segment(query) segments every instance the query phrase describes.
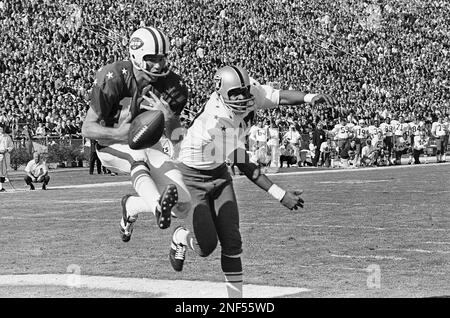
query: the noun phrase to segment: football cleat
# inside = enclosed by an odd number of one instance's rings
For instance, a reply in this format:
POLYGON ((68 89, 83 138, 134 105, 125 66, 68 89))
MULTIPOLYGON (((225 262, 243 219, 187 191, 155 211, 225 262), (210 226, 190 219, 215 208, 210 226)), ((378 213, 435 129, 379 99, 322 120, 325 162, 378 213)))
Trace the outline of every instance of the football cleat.
POLYGON ((128 199, 132 195, 126 195, 122 198, 121 202, 122 208, 122 217, 120 225, 120 232, 121 238, 123 242, 127 242, 130 241, 134 225, 134 221, 135 222, 137 218, 135 217, 131 218, 131 217, 127 215, 126 207, 126 203, 128 199))
POLYGON ((161 195, 159 202, 159 206, 156 209, 155 214, 158 226, 162 229, 165 229, 169 227, 171 223, 171 209, 177 204, 178 200, 178 194, 176 186, 172 184, 168 184, 161 195))
POLYGON ((175 271, 182 271, 186 253, 186 245, 183 244, 177 241, 176 237, 176 233, 179 231, 187 231, 184 227, 180 226, 178 226, 174 231, 173 233, 171 246, 169 254, 170 263, 175 271))

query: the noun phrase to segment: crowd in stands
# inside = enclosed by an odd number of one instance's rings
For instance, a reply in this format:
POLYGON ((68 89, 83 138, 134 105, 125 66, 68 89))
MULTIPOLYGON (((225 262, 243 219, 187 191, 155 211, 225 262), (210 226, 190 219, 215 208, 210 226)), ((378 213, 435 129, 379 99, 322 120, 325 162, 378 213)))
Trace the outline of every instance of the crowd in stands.
POLYGON ((226 64, 239 64, 248 70, 251 76, 261 83, 267 83, 283 89, 297 89, 313 93, 322 92, 334 96, 338 102, 333 108, 322 105, 280 108, 257 112, 256 120, 268 117, 283 135, 293 126, 302 135, 312 133, 320 121, 325 131, 331 131, 341 118, 362 119, 368 124, 389 117, 396 121, 402 115, 407 123, 416 118, 430 127, 439 115, 450 115, 450 19, 450 3, 445 0, 322 0, 267 0, 253 1, 231 0, 20 0, 11 1, 0 0, 0 40, 3 44, 0 50, 0 122, 14 138, 22 137, 24 124, 32 136, 59 136, 80 137, 80 127, 88 106, 89 93, 96 71, 106 63, 128 58, 127 39, 134 30, 143 25, 157 26, 168 34, 172 47, 170 57, 172 68, 183 76, 190 89, 190 98, 184 115, 186 124, 202 106, 214 87, 212 77, 217 68, 226 64))

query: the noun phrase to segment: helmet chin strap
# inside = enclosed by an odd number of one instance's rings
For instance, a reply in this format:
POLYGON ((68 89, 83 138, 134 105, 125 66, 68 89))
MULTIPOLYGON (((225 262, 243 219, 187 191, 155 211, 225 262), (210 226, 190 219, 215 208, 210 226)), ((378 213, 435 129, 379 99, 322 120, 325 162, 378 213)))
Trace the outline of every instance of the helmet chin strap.
POLYGON ((223 97, 218 93, 216 94, 220 96, 219 97, 220 101, 225 105, 225 107, 232 111, 234 113, 239 115, 244 114, 247 110, 248 109, 241 110, 235 109, 232 105, 232 104, 227 103, 223 97))
POLYGON ((152 77, 155 77, 159 78, 160 77, 164 77, 168 75, 170 71, 171 70, 167 67, 166 66, 164 70, 163 68, 163 72, 159 73, 154 73, 147 70, 141 66, 134 64, 134 65, 139 71, 143 71, 146 74, 152 77))

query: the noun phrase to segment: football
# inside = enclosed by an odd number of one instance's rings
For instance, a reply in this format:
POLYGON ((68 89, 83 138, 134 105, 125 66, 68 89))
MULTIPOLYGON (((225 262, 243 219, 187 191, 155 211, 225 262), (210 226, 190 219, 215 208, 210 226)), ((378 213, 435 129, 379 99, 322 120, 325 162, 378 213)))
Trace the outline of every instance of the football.
POLYGON ((148 148, 156 144, 160 139, 164 131, 164 126, 165 122, 163 113, 158 110, 148 110, 143 112, 137 116, 132 120, 131 125, 128 136, 128 143, 131 149, 137 150, 141 149, 148 148))

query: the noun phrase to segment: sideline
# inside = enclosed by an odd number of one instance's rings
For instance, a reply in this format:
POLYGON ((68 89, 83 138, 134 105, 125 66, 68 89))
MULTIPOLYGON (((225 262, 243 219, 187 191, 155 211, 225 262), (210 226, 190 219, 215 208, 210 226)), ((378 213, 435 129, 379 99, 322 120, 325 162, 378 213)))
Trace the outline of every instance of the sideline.
MULTIPOLYGON (((162 280, 143 278, 126 278, 103 276, 93 276, 73 274, 23 274, 19 275, 0 275, 0 286, 58 286, 72 288, 103 289, 154 294, 158 298, 227 298, 225 283, 217 282, 200 281, 178 280, 162 280)), ((311 291, 310 289, 293 287, 270 286, 249 284, 243 286, 243 293, 245 298, 269 298, 285 296, 311 291)))

